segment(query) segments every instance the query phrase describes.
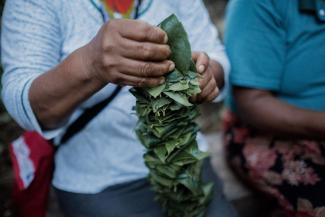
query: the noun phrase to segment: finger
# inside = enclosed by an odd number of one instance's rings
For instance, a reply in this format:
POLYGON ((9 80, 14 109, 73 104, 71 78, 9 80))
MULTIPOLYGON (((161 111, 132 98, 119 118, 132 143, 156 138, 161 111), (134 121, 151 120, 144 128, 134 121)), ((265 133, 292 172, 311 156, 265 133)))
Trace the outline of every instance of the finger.
POLYGON ((194 95, 190 97, 190 102, 195 103, 197 102, 197 95, 194 95))
POLYGON ((166 44, 168 40, 168 37, 166 33, 161 29, 159 27, 153 26, 143 21, 135 20, 124 20, 124 22, 119 25, 123 24, 123 28, 120 28, 120 35, 126 38, 138 41, 144 41, 163 44, 166 44))
POLYGON ((122 74, 119 74, 119 78, 115 80, 115 83, 121 85, 126 85, 136 87, 154 87, 159 85, 165 82, 165 78, 163 77, 149 78, 151 77, 144 78, 146 77, 140 77, 124 74, 120 73, 122 74))
POLYGON ((217 87, 216 87, 213 92, 211 92, 209 96, 208 95, 204 101, 207 102, 211 102, 218 96, 219 92, 219 88, 217 87))
POLYGON ((204 73, 201 79, 199 79, 200 84, 200 88, 203 89, 204 89, 204 87, 208 84, 210 80, 214 79, 212 73, 211 73, 205 72, 207 73, 204 73))
POLYGON ((216 86, 217 86, 215 80, 211 79, 213 80, 210 80, 208 84, 203 88, 201 92, 198 96, 198 101, 205 101, 203 100, 209 96, 211 92, 213 92, 216 86))
POLYGON ((125 57, 138 60, 142 60, 161 61, 165 60, 171 55, 171 51, 169 45, 150 43, 152 42, 139 42, 127 39, 123 39, 121 45, 122 43, 121 47, 122 55, 125 57))
POLYGON ((202 74, 207 69, 209 65, 209 57, 206 53, 202 52, 199 53, 194 55, 197 55, 196 60, 196 68, 198 72, 202 74))
POLYGON ((140 61, 124 58, 126 59, 122 60, 120 71, 125 74, 138 77, 160 77, 169 72, 175 69, 175 65, 172 61, 168 60, 160 62, 152 62, 140 61))

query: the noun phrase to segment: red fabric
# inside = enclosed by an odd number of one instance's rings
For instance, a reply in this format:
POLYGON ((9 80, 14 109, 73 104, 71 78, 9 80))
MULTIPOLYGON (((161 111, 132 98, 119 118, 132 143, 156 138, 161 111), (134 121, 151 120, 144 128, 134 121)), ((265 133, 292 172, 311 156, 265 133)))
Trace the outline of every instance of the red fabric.
POLYGON ((16 182, 14 183, 13 202, 15 207, 18 215, 18 217, 45 217, 47 209, 48 198, 52 177, 54 166, 54 148, 48 141, 41 137, 38 133, 34 132, 27 132, 22 135, 25 141, 29 148, 30 152, 30 158, 34 164, 35 170, 34 178, 31 184, 26 189, 22 189, 22 185, 21 180, 19 176, 19 165, 17 164, 17 160, 11 147, 11 156, 15 173, 15 178, 16 182))
POLYGON ((105 3, 114 11, 123 14, 127 13, 132 6, 133 6, 134 0, 105 0, 105 3))
POLYGON ((15 188, 20 189, 18 190, 23 190, 24 188, 24 184, 21 178, 20 177, 20 168, 16 157, 13 149, 12 144, 9 147, 9 149, 10 157, 13 169, 15 181, 14 184, 15 184, 15 188))

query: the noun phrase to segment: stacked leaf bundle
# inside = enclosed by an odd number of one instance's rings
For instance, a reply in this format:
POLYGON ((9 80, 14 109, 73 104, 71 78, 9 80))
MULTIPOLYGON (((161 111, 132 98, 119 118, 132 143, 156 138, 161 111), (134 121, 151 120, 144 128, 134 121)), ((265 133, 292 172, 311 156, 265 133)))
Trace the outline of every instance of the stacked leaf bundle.
POLYGON ((193 95, 200 93, 200 89, 195 66, 191 58, 191 50, 187 35, 182 24, 180 23, 175 15, 171 15, 158 26, 167 33, 169 41, 168 43, 172 51, 171 60, 175 63, 176 69, 166 76, 166 82, 158 87, 147 89, 134 88, 130 91, 137 98, 136 111, 139 118, 136 130, 138 137, 147 150, 144 156, 145 162, 150 171, 149 179, 160 203, 163 209, 169 217, 203 217, 207 207, 211 198, 213 185, 210 183, 204 184, 201 179, 201 174, 202 160, 208 155, 199 150, 196 140, 198 127, 194 120, 199 114, 197 107, 189 102, 188 98, 193 95))

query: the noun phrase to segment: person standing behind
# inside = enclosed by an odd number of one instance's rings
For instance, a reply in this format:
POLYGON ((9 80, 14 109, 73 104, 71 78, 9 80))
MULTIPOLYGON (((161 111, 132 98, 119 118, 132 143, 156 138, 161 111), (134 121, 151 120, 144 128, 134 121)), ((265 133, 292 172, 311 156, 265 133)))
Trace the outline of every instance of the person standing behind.
POLYGON ((225 122, 225 140, 228 151, 228 160, 237 173, 252 185, 276 199, 289 217, 325 217, 325 61, 325 2, 316 0, 293 0, 289 1, 267 0, 233 0, 229 4, 225 39, 227 50, 232 66, 230 81, 232 88, 232 94, 229 101, 231 112, 226 115, 225 122))

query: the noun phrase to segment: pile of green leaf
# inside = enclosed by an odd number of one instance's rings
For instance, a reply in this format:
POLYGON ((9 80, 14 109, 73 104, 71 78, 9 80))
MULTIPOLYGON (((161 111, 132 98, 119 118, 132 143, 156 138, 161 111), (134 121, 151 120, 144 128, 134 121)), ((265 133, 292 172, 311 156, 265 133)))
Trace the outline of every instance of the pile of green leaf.
POLYGON ((168 43, 172 51, 171 60, 175 63, 176 69, 167 75, 165 83, 155 88, 132 88, 131 93, 137 98, 136 111, 139 118, 136 130, 138 137, 147 150, 144 156, 145 162, 150 171, 149 178, 157 199, 166 213, 170 217, 203 217, 211 198, 213 185, 210 183, 204 184, 201 179, 202 160, 207 157, 207 153, 201 152, 198 148, 196 137, 198 129, 195 119, 199 114, 197 107, 189 102, 189 97, 196 94, 200 93, 200 89, 195 66, 191 57, 191 50, 187 35, 182 24, 180 23, 175 15, 171 15, 159 25, 168 35, 169 42, 168 43))

